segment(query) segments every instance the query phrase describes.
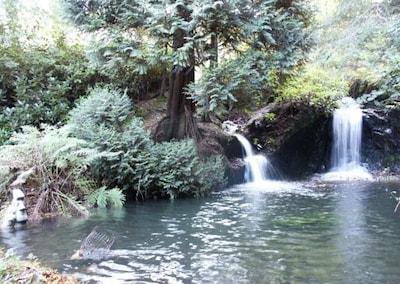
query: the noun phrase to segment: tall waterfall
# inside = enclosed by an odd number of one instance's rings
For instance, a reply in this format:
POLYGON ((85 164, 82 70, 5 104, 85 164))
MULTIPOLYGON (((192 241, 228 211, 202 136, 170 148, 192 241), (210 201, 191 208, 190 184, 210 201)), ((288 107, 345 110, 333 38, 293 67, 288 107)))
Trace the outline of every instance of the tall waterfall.
POLYGON ((248 140, 243 136, 239 134, 234 134, 238 140, 241 144, 245 154, 244 158, 245 164, 245 182, 260 182, 264 181, 268 179, 268 172, 274 171, 272 166, 264 155, 259 154, 255 154, 253 151, 252 146, 248 140))
POLYGON ((340 108, 335 110, 333 118, 333 130, 334 140, 332 152, 332 165, 334 170, 339 171, 350 171, 360 167, 360 153, 362 133, 362 111, 356 102, 350 98, 344 98, 340 104, 340 108))
POLYGON ((360 155, 362 135, 362 111, 357 103, 351 97, 344 97, 339 104, 339 108, 335 110, 333 118, 333 143, 331 159, 332 159, 332 167, 330 171, 330 177, 355 178, 370 178, 370 176, 360 163, 360 155))

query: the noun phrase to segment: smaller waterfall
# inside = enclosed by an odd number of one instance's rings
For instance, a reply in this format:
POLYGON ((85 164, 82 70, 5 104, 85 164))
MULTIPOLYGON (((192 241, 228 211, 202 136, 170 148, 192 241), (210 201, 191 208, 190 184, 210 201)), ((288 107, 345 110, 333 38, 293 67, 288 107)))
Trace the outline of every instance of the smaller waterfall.
POLYGON ((234 134, 235 136, 241 144, 245 154, 244 158, 245 164, 245 182, 259 182, 266 181, 275 171, 271 164, 265 156, 260 154, 255 154, 253 151, 252 146, 248 140, 243 136, 239 134, 234 134))

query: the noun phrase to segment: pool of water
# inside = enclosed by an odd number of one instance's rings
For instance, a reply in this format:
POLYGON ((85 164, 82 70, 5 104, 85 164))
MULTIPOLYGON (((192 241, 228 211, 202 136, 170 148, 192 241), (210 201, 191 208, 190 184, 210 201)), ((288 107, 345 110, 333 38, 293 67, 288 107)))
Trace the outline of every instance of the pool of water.
POLYGON ((152 201, 127 204, 125 208, 116 210, 98 210, 89 218, 67 218, 51 220, 10 233, 1 232, 0 245, 8 248, 12 247, 17 254, 24 256, 32 253, 44 264, 75 276, 85 283, 400 283, 400 212, 393 212, 397 202, 390 197, 389 191, 398 188, 399 184, 354 181, 325 183, 319 182, 295 183, 269 182, 236 186, 204 198, 152 201), (115 241, 108 256, 101 260, 69 260, 70 256, 80 247, 82 241, 98 224, 114 232, 115 241))

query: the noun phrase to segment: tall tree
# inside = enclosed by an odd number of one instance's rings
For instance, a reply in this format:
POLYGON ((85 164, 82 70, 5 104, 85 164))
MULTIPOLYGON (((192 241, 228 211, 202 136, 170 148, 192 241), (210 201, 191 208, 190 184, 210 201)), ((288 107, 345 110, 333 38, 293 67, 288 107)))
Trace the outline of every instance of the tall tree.
MULTIPOLYGON (((162 64, 164 69, 170 72, 167 115, 160 125, 160 136, 162 140, 180 139, 186 137, 195 137, 197 132, 193 116, 195 105, 187 96, 185 91, 190 84, 194 82, 194 72, 196 67, 201 66, 211 69, 216 67, 221 59, 221 51, 233 58, 249 49, 259 50, 267 54, 275 54, 278 59, 280 66, 278 71, 281 75, 301 63, 305 57, 305 52, 310 48, 310 41, 305 31, 310 22, 311 14, 306 0, 265 0, 261 1, 245 0, 97 0, 90 1, 80 0, 64 0, 67 4, 74 21, 89 31, 100 30, 107 30, 112 34, 121 32, 126 37, 131 37, 131 47, 124 45, 124 50, 130 50, 125 53, 127 59, 135 61, 136 66, 141 66, 140 72, 145 73, 149 66, 162 64)), ((113 60, 109 52, 108 59, 113 60)))

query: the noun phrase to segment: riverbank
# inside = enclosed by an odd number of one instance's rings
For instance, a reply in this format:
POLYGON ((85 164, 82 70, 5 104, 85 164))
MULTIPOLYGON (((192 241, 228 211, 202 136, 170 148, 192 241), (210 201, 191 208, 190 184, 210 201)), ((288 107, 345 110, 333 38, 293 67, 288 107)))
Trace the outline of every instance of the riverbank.
POLYGON ((70 276, 62 274, 55 270, 44 267, 36 260, 32 257, 33 258, 27 260, 23 260, 19 257, 11 252, 11 250, 6 252, 2 249, 0 249, 0 283, 34 283, 69 284, 78 284, 79 281, 70 276))

